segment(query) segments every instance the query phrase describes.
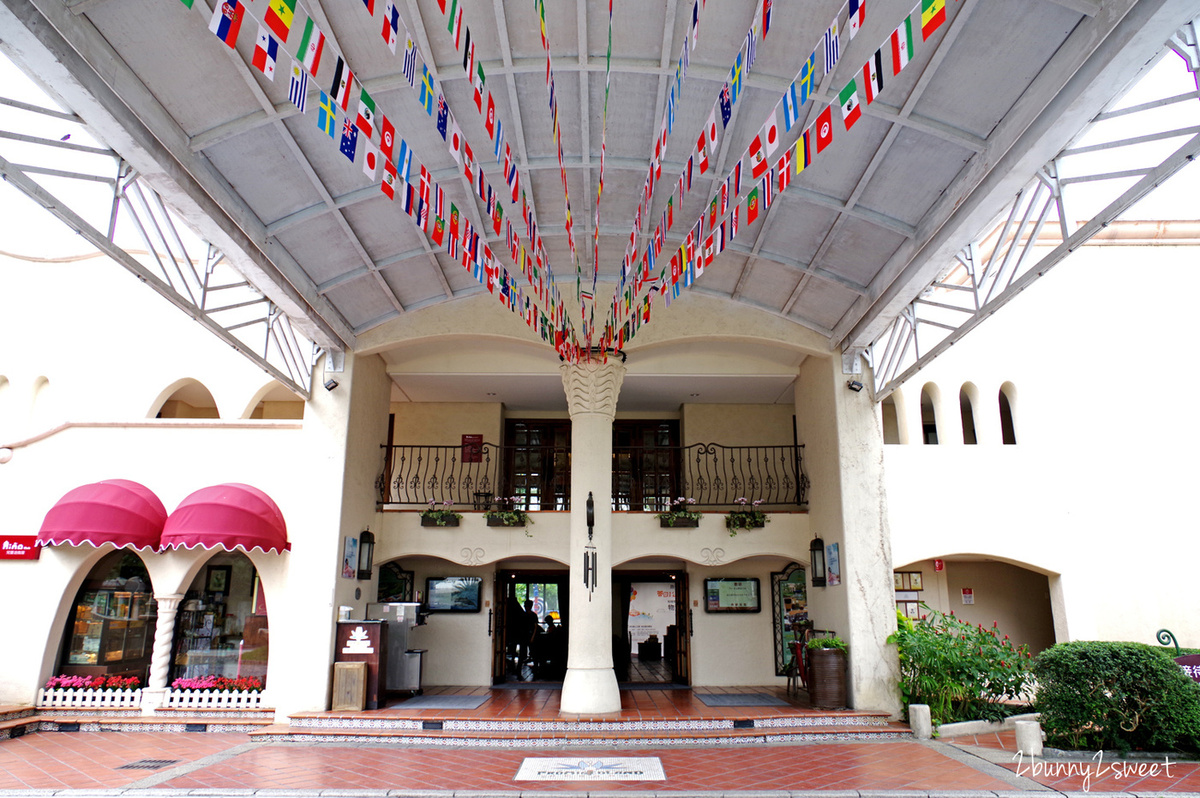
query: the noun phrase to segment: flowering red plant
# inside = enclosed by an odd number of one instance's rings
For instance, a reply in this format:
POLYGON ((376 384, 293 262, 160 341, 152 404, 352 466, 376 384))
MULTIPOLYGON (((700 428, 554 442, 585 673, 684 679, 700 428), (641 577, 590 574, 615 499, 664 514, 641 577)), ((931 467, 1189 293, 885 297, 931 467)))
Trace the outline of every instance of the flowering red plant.
POLYGON ((171 685, 172 689, 179 690, 218 691, 261 691, 264 687, 261 679, 257 677, 241 677, 233 678, 222 676, 209 675, 195 678, 182 678, 174 680, 171 685))
POLYGON ((45 685, 45 689, 74 689, 115 690, 138 689, 141 685, 140 678, 131 676, 108 676, 104 675, 92 676, 64 675, 53 676, 45 685))

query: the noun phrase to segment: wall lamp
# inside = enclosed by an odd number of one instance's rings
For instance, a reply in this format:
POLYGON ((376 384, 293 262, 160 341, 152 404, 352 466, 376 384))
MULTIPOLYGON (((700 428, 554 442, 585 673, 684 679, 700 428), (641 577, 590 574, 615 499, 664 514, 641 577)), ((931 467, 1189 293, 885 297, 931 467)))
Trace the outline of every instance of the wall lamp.
POLYGON ((857 380, 851 380, 847 382, 847 387, 852 391, 856 393, 862 391, 864 386, 862 382, 857 380))
POLYGON ((331 377, 324 382, 324 386, 327 391, 332 391, 337 388, 339 384, 337 380, 331 377))
POLYGON ((823 539, 818 537, 814 537, 810 545, 811 586, 815 587, 826 587, 826 573, 825 550, 823 539))
POLYGON ((360 535, 359 540, 359 552, 357 576, 357 580, 370 580, 372 576, 373 564, 373 551, 375 543, 374 535, 367 530, 363 531, 360 535))

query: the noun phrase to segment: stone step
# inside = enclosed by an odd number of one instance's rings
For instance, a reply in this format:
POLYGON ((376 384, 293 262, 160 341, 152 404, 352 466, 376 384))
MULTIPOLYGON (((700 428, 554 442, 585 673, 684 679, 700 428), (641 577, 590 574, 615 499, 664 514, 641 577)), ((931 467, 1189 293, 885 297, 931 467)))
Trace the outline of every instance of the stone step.
POLYGON ((273 715, 265 714, 255 717, 216 715, 217 709, 203 715, 196 714, 136 715, 93 714, 89 715, 63 714, 53 711, 47 711, 34 716, 38 731, 57 731, 64 732, 81 731, 172 732, 247 731, 273 724, 273 715))
POLYGON ((19 719, 29 717, 35 713, 35 708, 31 705, 0 705, 0 722, 19 719))

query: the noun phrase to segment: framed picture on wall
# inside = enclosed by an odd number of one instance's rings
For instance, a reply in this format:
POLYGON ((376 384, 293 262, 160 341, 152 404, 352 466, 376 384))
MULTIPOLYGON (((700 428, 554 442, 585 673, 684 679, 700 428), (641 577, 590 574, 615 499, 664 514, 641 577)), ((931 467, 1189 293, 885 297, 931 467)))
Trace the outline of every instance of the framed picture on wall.
POLYGON ((426 601, 428 610, 432 612, 479 612, 482 606, 481 597, 481 577, 428 577, 426 581, 426 601))
POLYGON ((208 566, 206 578, 206 591, 210 593, 228 593, 232 570, 232 566, 208 566))
POLYGON ((758 578, 706 578, 704 583, 705 595, 705 611, 709 613, 733 612, 742 613, 756 613, 761 611, 761 601, 758 578))
POLYGON ((343 562, 341 566, 341 574, 342 578, 354 579, 357 577, 358 559, 358 546, 359 542, 357 536, 347 536, 344 540, 344 551, 343 562))

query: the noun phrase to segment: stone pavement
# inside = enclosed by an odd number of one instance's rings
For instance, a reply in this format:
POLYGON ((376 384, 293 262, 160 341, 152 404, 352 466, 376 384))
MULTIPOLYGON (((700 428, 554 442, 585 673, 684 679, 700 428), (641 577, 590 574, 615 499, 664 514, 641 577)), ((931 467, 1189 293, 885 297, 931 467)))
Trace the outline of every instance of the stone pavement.
POLYGON ((808 798, 871 798, 875 796, 965 798, 1006 797, 1031 791, 1068 793, 1150 795, 1200 793, 1200 763, 1157 759, 1118 762, 1108 759, 1040 760, 1034 764, 1016 757, 1012 732, 942 741, 897 740, 818 742, 711 747, 660 747, 641 750, 406 747, 375 740, 350 743, 256 743, 243 733, 42 732, 0 742, 0 798, 33 795, 92 796, 262 795, 267 796, 506 796, 531 795, 624 797, 660 795, 761 798, 802 794, 808 798), (560 757, 602 772, 609 757, 637 763, 653 757, 661 765, 663 778, 622 781, 584 773, 585 780, 540 781, 516 780, 523 761, 560 757))

